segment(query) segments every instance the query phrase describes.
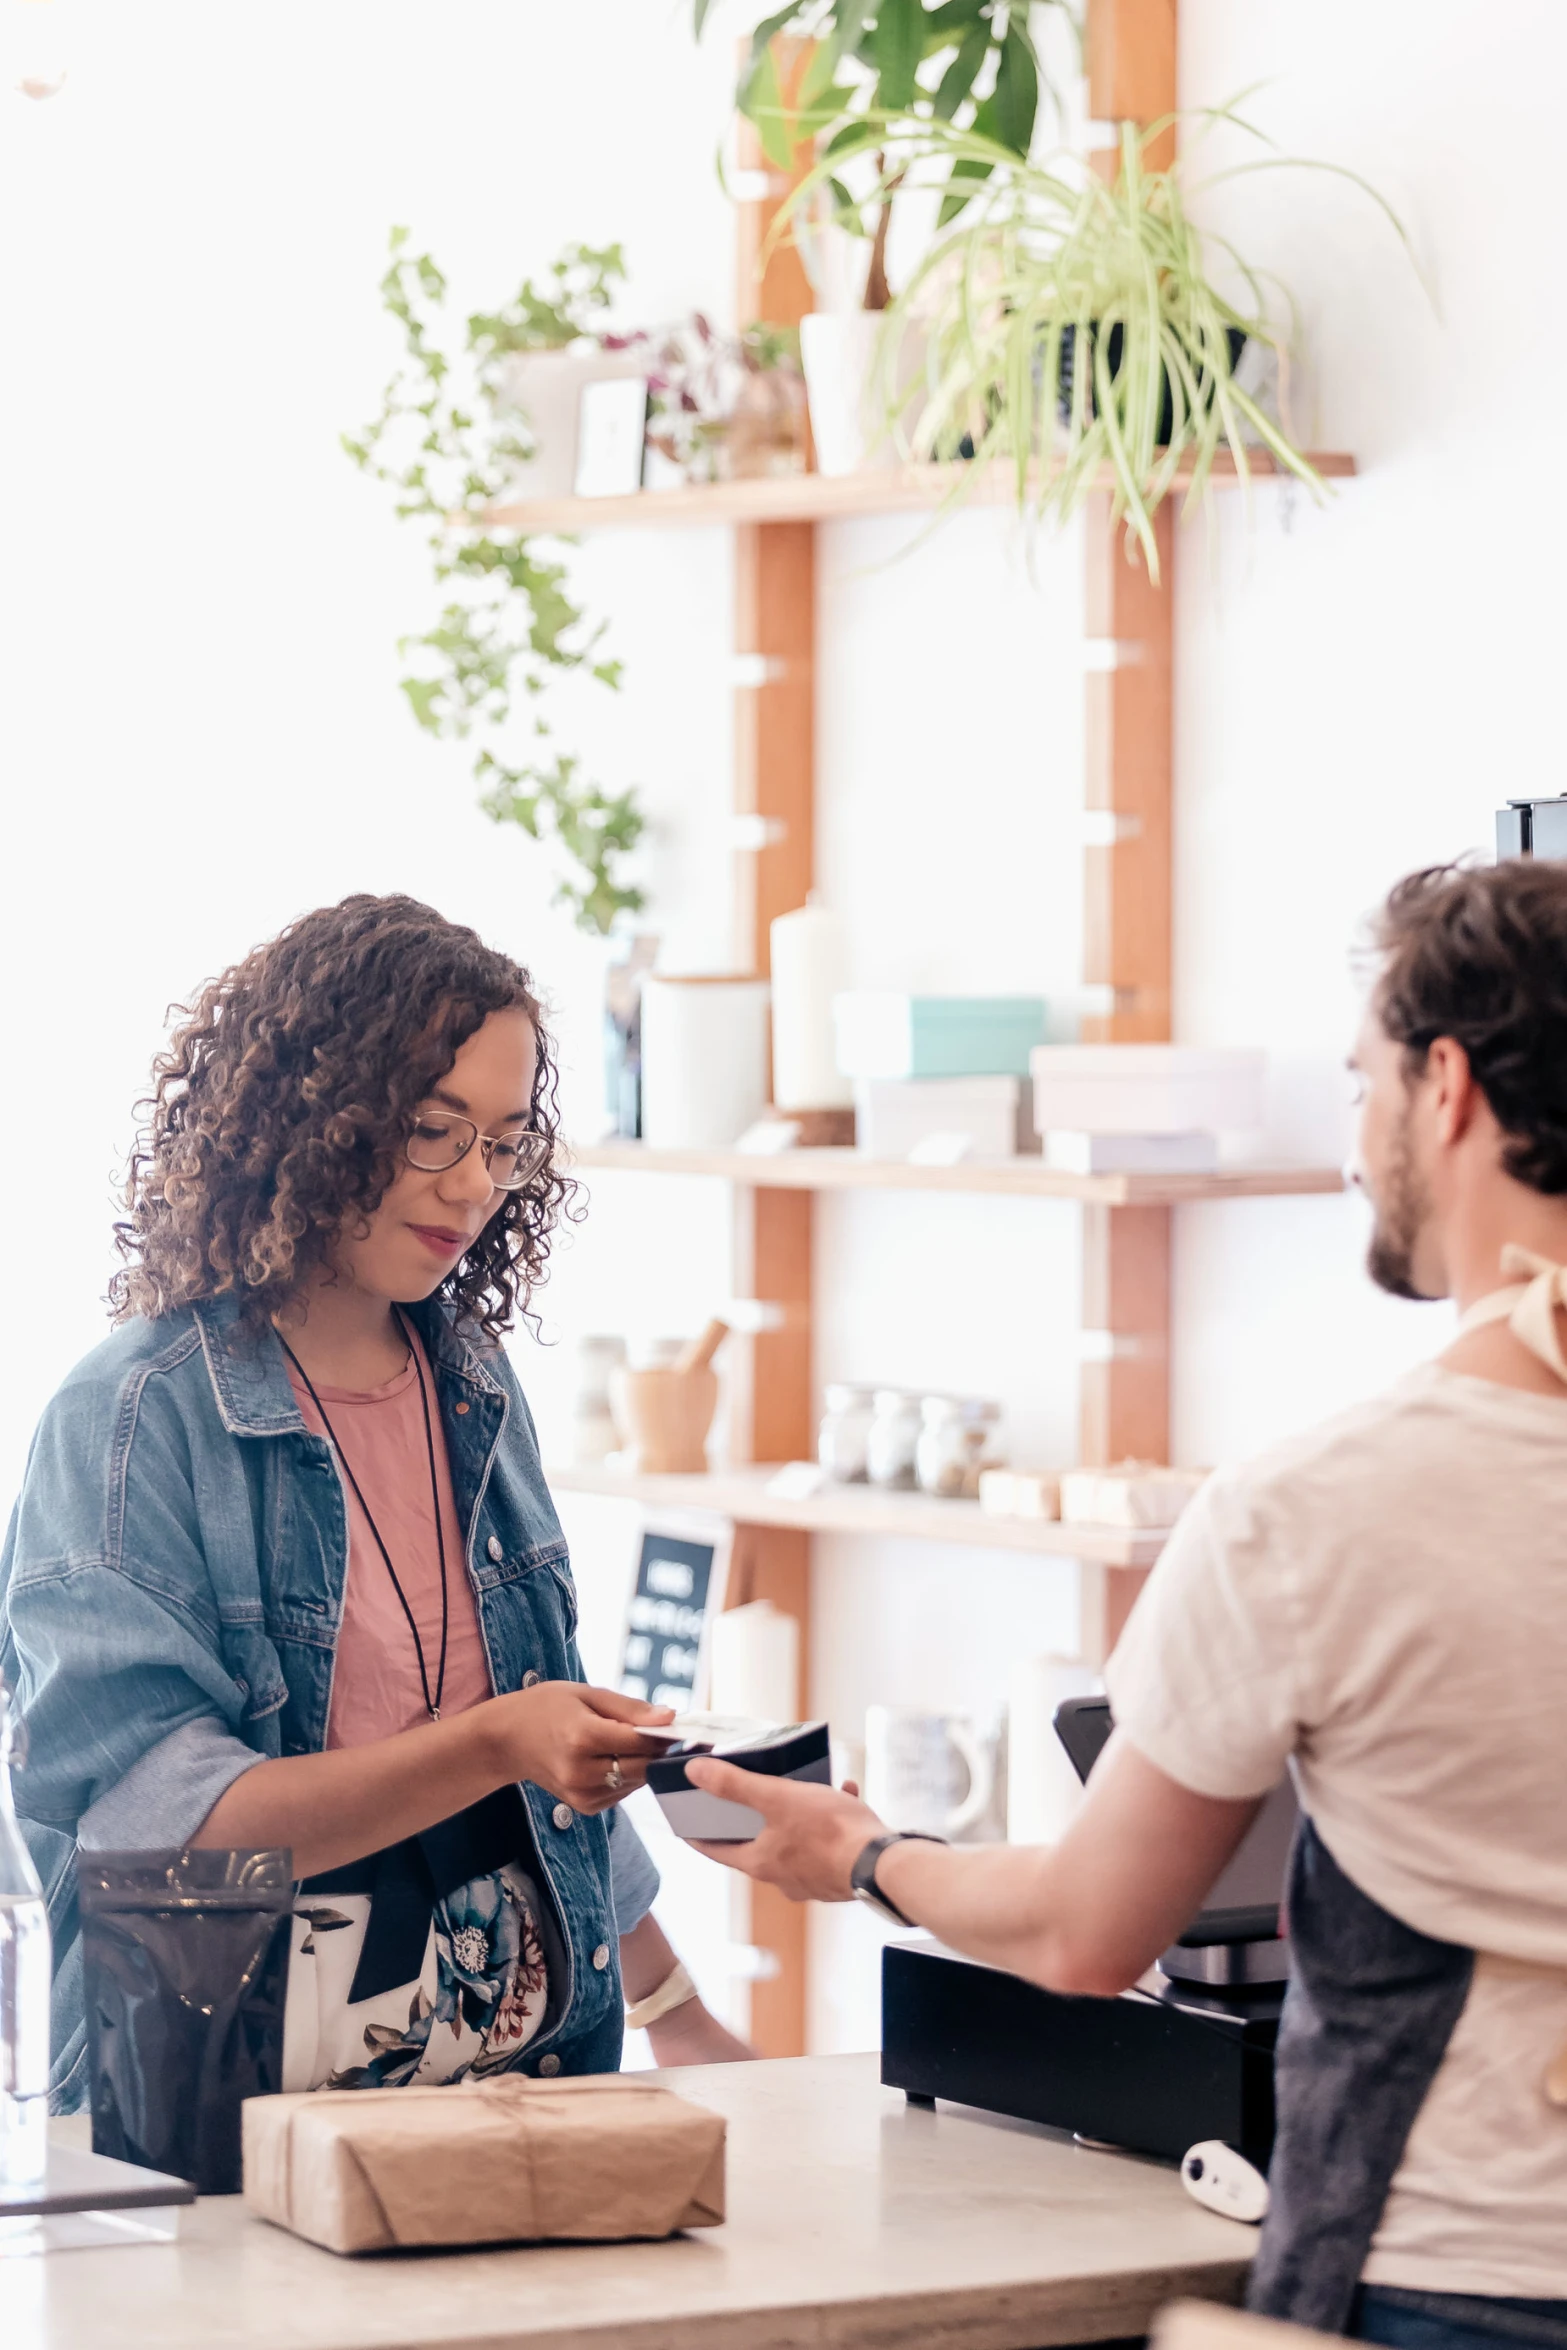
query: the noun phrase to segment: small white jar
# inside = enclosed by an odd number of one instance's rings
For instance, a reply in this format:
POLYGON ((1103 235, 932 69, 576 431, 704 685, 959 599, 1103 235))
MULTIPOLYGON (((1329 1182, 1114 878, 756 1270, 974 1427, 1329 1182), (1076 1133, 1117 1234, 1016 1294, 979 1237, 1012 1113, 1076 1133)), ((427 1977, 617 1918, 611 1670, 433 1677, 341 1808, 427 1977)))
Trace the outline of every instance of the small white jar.
POLYGON ((915 1482, 915 1456, 921 1425, 920 1399, 904 1390, 878 1389, 874 1395, 873 1415, 867 1436, 867 1476, 870 1483, 885 1488, 911 1488, 915 1482))
POLYGON ((619 1335, 597 1334, 581 1337, 576 1348, 576 1386, 572 1401, 571 1460, 576 1466, 601 1465, 618 1447, 620 1439, 609 1402, 609 1385, 613 1373, 626 1359, 626 1340, 619 1335))
POLYGON ((825 1389, 825 1407, 818 1434, 818 1464, 836 1483, 863 1482, 867 1479, 868 1439, 874 1416, 874 1389, 850 1384, 832 1384, 825 1389))

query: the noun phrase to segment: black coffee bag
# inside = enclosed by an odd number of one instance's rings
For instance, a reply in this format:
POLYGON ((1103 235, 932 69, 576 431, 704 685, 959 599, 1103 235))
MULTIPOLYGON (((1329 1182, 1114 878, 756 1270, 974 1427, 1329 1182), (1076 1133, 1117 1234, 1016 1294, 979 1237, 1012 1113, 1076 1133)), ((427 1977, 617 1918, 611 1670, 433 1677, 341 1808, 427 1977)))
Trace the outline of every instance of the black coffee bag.
POLYGON ((285 1850, 189 1849, 146 1853, 81 1853, 78 1860, 95 2152, 185 2177, 203 2194, 236 2193, 241 2186, 240 2105, 246 2097, 280 2091, 293 1882, 291 1854, 285 1850))

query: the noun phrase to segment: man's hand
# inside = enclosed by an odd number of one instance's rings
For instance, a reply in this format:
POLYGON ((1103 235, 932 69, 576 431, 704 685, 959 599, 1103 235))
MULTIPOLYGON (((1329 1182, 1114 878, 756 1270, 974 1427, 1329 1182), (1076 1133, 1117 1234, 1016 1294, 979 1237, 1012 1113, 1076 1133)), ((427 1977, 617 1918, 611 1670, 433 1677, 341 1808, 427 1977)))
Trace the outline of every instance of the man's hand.
POLYGON ((852 1792, 746 1771, 711 1756, 687 1764, 690 1782, 717 1796, 760 1811, 766 1824, 754 1841, 741 1843, 692 1841, 700 1852, 754 1879, 775 1884, 792 1900, 844 1901, 851 1898, 850 1873, 864 1845, 884 1830, 884 1822, 852 1792))

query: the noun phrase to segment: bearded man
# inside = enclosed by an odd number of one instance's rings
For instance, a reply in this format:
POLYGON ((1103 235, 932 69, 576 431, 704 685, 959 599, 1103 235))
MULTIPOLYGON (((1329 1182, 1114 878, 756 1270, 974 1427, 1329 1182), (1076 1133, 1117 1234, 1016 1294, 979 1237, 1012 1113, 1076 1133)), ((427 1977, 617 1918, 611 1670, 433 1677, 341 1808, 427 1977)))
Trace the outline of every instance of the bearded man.
POLYGON ((1113 1995, 1134 1984, 1186 1926, 1286 1768, 1304 1814, 1287 1895, 1292 1971, 1276 2061, 1278 2128, 1251 2305, 1276 2315, 1412 2350, 1496 2350, 1501 2343, 1567 2346, 1567 1206, 1567 864, 1517 862, 1417 872, 1395 887, 1375 924, 1376 975, 1352 1063, 1361 1093, 1356 1175, 1376 1211, 1369 1274, 1399 1297, 1455 1300, 1461 1319, 1444 1353, 1377 1397, 1205 1485, 1155 1567, 1105 1673, 1117 1727, 1071 1830, 1056 1848, 953 1851, 932 1840, 895 1837, 850 1793, 746 1775, 716 1760, 691 1766, 691 1778, 764 1814, 756 1842, 707 1850, 799 1898, 863 1898, 962 1951, 1062 1992, 1113 1995))

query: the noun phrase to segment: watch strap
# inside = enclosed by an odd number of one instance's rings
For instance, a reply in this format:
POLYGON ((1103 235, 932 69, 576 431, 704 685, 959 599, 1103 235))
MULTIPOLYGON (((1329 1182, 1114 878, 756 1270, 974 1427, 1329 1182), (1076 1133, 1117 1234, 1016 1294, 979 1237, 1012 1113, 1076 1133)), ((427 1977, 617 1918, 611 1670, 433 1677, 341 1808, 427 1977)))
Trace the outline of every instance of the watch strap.
POLYGON ((888 1831, 872 1839, 862 1848, 851 1871, 851 1891, 895 1922, 906 1927, 913 1926, 915 1921, 907 1917, 877 1884, 876 1869, 882 1855, 891 1846, 901 1841, 927 1841, 943 1845, 948 1840, 934 1833, 918 1831, 888 1831))

